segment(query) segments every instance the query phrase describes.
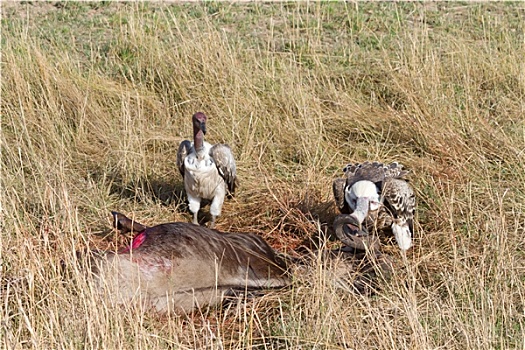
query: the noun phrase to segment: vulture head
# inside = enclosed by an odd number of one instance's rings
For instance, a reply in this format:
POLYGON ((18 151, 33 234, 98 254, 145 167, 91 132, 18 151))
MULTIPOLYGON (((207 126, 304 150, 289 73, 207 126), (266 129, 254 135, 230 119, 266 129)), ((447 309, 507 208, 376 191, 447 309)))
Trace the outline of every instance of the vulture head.
POLYGON ((194 135, 196 135, 200 130, 205 136, 206 132, 206 124, 207 118, 205 114, 201 112, 198 112, 193 115, 192 119, 194 131, 194 135))
POLYGON ((359 224, 359 229, 361 230, 361 225, 368 215, 370 211, 377 211, 380 205, 380 200, 376 185, 372 182, 367 180, 361 180, 352 185, 352 186, 345 189, 345 199, 353 212, 350 215, 354 217, 359 224))

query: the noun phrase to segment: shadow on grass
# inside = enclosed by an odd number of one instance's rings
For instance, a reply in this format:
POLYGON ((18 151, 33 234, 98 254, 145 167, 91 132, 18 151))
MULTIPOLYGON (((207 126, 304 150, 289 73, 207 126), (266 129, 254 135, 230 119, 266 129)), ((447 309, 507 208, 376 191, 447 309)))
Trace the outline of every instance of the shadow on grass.
MULTIPOLYGON (((110 178, 110 194, 118 196, 120 198, 134 201, 137 203, 146 205, 151 202, 158 203, 166 207, 171 207, 175 210, 182 213, 189 213, 192 219, 193 215, 189 210, 187 199, 182 181, 172 182, 167 181, 157 178, 148 178, 144 177, 131 181, 125 182, 120 174, 114 173, 106 176, 110 178)), ((210 204, 210 200, 203 200, 201 204, 201 209, 198 214, 198 218, 199 224, 203 225, 211 221, 212 217, 206 207, 210 204)))
POLYGON ((177 207, 186 204, 186 197, 184 193, 184 186, 182 182, 169 182, 156 178, 148 178, 144 177, 131 181, 125 182, 120 174, 110 174, 109 177, 111 179, 110 194, 116 195, 123 199, 133 200, 139 203, 157 202, 165 206, 173 206, 177 207))

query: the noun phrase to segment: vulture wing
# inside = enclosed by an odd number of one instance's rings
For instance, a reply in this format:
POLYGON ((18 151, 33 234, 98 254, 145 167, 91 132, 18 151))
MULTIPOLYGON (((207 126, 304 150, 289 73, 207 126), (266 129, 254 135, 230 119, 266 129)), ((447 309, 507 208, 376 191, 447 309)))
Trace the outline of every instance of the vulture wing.
POLYGON ((347 179, 346 182, 346 186, 351 186, 359 181, 366 180, 374 182, 380 191, 386 178, 397 178, 402 179, 408 172, 404 170, 402 165, 396 162, 385 164, 377 162, 363 162, 365 163, 352 164, 348 164, 343 170, 347 179))
POLYGON ((334 180, 333 179, 332 187, 336 205, 340 212, 344 214, 350 214, 350 208, 348 204, 345 199, 345 188, 346 180, 342 178, 338 178, 334 180))
POLYGON ((183 178, 185 178, 184 177, 185 170, 184 161, 187 155, 191 153, 192 148, 192 144, 189 140, 185 140, 180 143, 180 145, 178 149, 176 164, 183 178))
POLYGON ((407 222, 411 232, 413 232, 413 221, 416 203, 414 191, 410 185, 406 180, 402 179, 389 177, 385 179, 381 194, 384 204, 394 219, 400 219, 403 221, 407 222))
POLYGON ((233 195, 237 185, 236 168, 235 160, 232 152, 230 148, 227 144, 216 144, 210 149, 209 154, 214 161, 217 167, 219 173, 225 181, 228 187, 230 194, 233 195))

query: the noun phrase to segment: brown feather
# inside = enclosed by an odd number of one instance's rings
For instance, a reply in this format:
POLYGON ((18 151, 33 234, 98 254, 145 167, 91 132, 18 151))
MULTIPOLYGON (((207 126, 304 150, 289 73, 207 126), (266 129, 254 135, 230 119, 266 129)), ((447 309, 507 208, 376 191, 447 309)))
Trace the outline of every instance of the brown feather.
POLYGON ((337 208, 339 209, 341 213, 348 214, 350 213, 350 209, 348 205, 345 200, 345 188, 346 180, 341 178, 340 178, 333 180, 332 186, 333 188, 333 192, 337 208))
POLYGON ((191 151, 193 147, 192 146, 190 141, 189 140, 185 140, 180 143, 177 154, 176 163, 177 167, 183 178, 184 178, 185 172, 184 160, 186 157, 191 151))
POLYGON ((236 166, 233 154, 230 148, 227 144, 215 144, 210 150, 209 154, 213 158, 219 172, 219 173, 226 183, 230 194, 233 195, 238 184, 236 173, 236 166))

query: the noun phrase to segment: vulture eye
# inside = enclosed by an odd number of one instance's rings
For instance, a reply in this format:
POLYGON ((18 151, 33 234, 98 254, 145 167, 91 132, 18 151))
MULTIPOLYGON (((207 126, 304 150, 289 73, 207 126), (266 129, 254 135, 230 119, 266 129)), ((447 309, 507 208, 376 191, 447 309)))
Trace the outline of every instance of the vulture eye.
POLYGON ((380 204, 379 202, 375 201, 370 201, 369 205, 370 209, 370 210, 374 211, 372 210, 377 210, 379 208, 380 204))

